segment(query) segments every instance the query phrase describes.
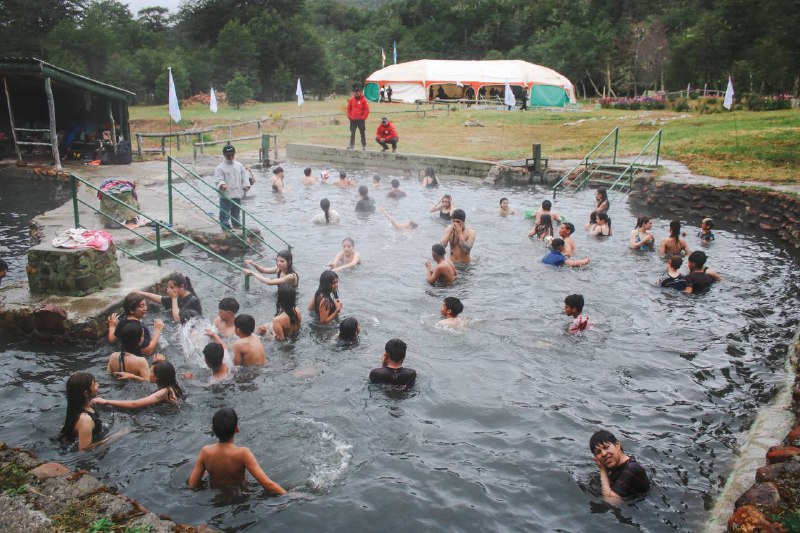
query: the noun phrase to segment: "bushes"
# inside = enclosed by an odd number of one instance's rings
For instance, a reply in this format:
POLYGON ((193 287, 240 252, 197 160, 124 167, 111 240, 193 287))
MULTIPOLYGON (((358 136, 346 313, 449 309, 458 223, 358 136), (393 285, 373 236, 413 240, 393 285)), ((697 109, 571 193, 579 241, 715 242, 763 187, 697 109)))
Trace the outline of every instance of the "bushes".
POLYGON ((746 105, 748 110, 755 111, 765 111, 791 109, 791 104, 792 96, 784 94, 780 95, 762 96, 752 93, 746 95, 746 105))
POLYGON ((633 110, 645 109, 646 110, 658 110, 667 108, 666 99, 661 96, 644 96, 633 98, 603 98, 599 100, 601 107, 610 109, 633 110))

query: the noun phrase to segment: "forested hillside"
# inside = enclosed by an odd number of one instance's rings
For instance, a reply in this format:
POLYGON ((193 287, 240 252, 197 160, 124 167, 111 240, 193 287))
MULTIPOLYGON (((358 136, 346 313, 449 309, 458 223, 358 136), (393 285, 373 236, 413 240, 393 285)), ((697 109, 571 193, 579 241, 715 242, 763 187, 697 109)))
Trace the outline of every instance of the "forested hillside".
POLYGON ((166 100, 166 66, 172 66, 178 91, 186 96, 215 87, 222 88, 238 74, 245 78, 257 99, 270 100, 292 98, 298 76, 309 96, 345 92, 381 66, 381 47, 391 64, 392 48, 396 41, 399 62, 424 58, 455 59, 521 59, 548 66, 571 78, 581 96, 607 92, 630 96, 654 89, 674 90, 694 86, 724 89, 728 75, 734 77, 739 93, 799 93, 800 81, 800 11, 797 0, 481 0, 188 0, 174 17, 164 8, 151 7, 132 14, 126 5, 114 0, 0 0, 0 43, 4 55, 35 56, 71 70, 132 90, 147 104, 166 100))

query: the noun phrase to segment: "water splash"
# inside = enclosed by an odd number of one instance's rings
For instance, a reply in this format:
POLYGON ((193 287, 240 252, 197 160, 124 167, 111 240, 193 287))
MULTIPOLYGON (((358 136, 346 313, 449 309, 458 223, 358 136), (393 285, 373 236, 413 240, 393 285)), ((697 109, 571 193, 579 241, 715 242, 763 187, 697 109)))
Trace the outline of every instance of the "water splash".
POLYGON ((326 424, 307 417, 297 417, 289 419, 297 424, 310 446, 303 461, 309 468, 309 478, 307 484, 311 490, 320 492, 329 490, 337 484, 344 476, 353 458, 352 445, 338 439, 334 431, 326 424))

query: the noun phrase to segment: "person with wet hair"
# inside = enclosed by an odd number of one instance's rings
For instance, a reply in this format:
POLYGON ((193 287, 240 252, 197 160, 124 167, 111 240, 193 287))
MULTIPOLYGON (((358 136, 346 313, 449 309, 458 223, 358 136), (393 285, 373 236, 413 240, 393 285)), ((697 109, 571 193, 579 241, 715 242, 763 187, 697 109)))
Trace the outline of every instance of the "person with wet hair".
POLYGON ((586 265, 590 262, 590 258, 588 257, 579 260, 568 258, 563 254, 564 248, 564 240, 560 238, 556 238, 552 240, 551 249, 541 260, 543 264, 554 266, 563 266, 578 267, 586 265))
POLYGON ((446 251, 443 245, 437 243, 432 246, 432 258, 437 266, 433 267, 430 260, 426 260, 424 264, 427 272, 426 281, 431 285, 449 286, 454 284, 457 277, 457 271, 452 262, 445 257, 446 251))
POLYGON ((337 319, 341 312, 343 305, 338 295, 339 277, 337 273, 330 270, 326 270, 320 275, 319 286, 313 298, 309 304, 308 309, 319 321, 320 324, 326 324, 337 319))
POLYGON ((112 313, 108 318, 109 329, 108 330, 108 341, 113 344, 119 340, 121 328, 130 321, 136 321, 141 323, 144 333, 139 350, 142 354, 147 355, 154 353, 157 347, 159 339, 164 327, 164 322, 159 319, 154 319, 154 327, 155 335, 151 334, 149 328, 144 324, 143 319, 146 315, 148 308, 147 299, 141 294, 133 292, 127 295, 123 301, 123 314, 112 313))
POLYGON ((107 365, 108 372, 120 379, 137 379, 143 381, 151 381, 151 370, 146 359, 138 354, 144 333, 141 323, 135 320, 131 320, 123 325, 120 331, 121 348, 119 352, 115 352, 110 355, 107 365))
POLYGON ((460 327, 464 325, 463 317, 458 316, 462 313, 464 308, 463 303, 456 297, 449 296, 444 299, 440 309, 440 315, 444 318, 438 322, 438 325, 449 327, 460 327))
POLYGON ((286 339, 297 333, 301 326, 302 320, 302 316, 296 305, 296 301, 297 297, 295 288, 288 285, 283 285, 278 288, 276 308, 276 313, 272 321, 271 327, 275 340, 281 341, 286 339))
MULTIPOLYGON (((233 363, 237 366, 246 366, 263 365, 267 364, 267 360, 263 343, 259 337, 253 334, 256 328, 255 318, 248 314, 239 314, 235 320, 235 333, 239 337, 233 344, 230 349, 233 357, 233 363)), ((226 344, 219 336, 216 332, 209 328, 204 332, 215 342, 222 345, 224 349, 228 349, 226 344)))
POLYGON ((602 213, 606 213, 608 210, 610 205, 608 197, 607 190, 604 186, 597 189, 596 196, 596 201, 595 206, 593 212, 598 215, 602 213))
POLYGON ((564 257, 572 257, 576 251, 576 246, 573 238, 572 238, 575 228, 573 224, 568 222, 564 222, 559 226, 558 235, 565 243, 563 253, 564 257))
POLYGON ((277 253, 276 267, 265 267, 260 265, 249 259, 244 261, 246 265, 253 267, 261 273, 272 274, 276 274, 276 277, 272 279, 265 277, 249 269, 243 269, 242 271, 245 275, 254 277, 263 283, 268 285, 279 286, 284 284, 288 284, 297 287, 299 283, 299 276, 293 267, 293 258, 292 253, 288 250, 284 250, 277 253))
POLYGON ((206 364, 212 372, 208 382, 215 383, 220 382, 229 378, 233 370, 233 365, 231 360, 229 363, 229 357, 226 357, 226 351, 224 346, 218 343, 211 341, 203 349, 204 360, 206 364))
POLYGON ((593 236, 604 237, 612 235, 611 226, 611 220, 607 213, 599 213, 596 217, 596 222, 595 227, 591 228, 590 232, 593 236))
POLYGON ((361 258, 359 253, 355 249, 354 240, 350 237, 346 237, 342 242, 342 251, 337 254, 332 261, 327 264, 326 266, 335 272, 340 272, 340 271, 355 267, 357 265, 361 264, 361 258))
POLYGON ((307 167, 304 169, 303 184, 305 186, 312 186, 317 184, 316 178, 312 175, 312 171, 311 167, 307 167))
POLYGON ((158 391, 145 397, 135 400, 109 400, 99 397, 94 398, 92 401, 93 405, 110 405, 108 406, 130 409, 138 409, 164 402, 173 404, 177 403, 183 398, 184 394, 177 381, 175 368, 172 364, 164 360, 159 360, 153 366, 152 371, 155 376, 155 382, 158 386, 158 391))
POLYGON ((8 269, 8 265, 6 261, 1 259, 0 260, 0 282, 6 277, 8 269))
POLYGON ((714 271, 705 266, 707 259, 707 255, 702 251, 695 251, 689 255, 688 260, 689 274, 685 277, 686 285, 684 292, 690 294, 701 294, 707 292, 713 283, 721 281, 721 277, 714 271))
POLYGON ((543 200, 541 207, 535 214, 534 227, 535 227, 541 223, 541 217, 544 215, 550 215, 551 223, 554 222, 560 224, 562 220, 562 218, 560 214, 552 210, 552 202, 549 200, 543 200))
POLYGON ((584 306, 584 297, 580 294, 571 294, 566 297, 564 301, 564 310, 565 314, 574 319, 569 326, 569 332, 573 334, 580 333, 592 327, 588 317, 582 314, 584 306))
POLYGON ((67 409, 64 424, 60 432, 60 439, 65 442, 74 442, 77 438, 79 450, 85 450, 91 447, 101 436, 103 432, 103 426, 99 416, 92 406, 92 400, 97 396, 99 387, 92 374, 84 372, 75 372, 66 382, 67 409))
POLYGON ((685 291, 687 284, 685 277, 681 274, 679 270, 683 262, 682 256, 678 255, 672 255, 667 262, 667 270, 666 274, 658 279, 657 284, 663 288, 669 288, 680 291, 685 291))
POLYGON ((499 213, 502 216, 506 216, 515 215, 516 211, 509 207, 509 202, 508 198, 504 197, 500 199, 499 206, 500 204, 499 213))
POLYGON ((436 176, 434 169, 429 167, 424 170, 422 185, 427 188, 438 188, 440 184, 439 180, 436 176))
POLYGON ((682 238, 681 231, 681 224, 679 220, 672 220, 669 225, 670 231, 670 236, 660 241, 658 253, 662 256, 667 255, 680 255, 684 254, 688 256, 691 252, 686 241, 682 238))
POLYGON ((403 363, 406 356, 407 346, 405 342, 397 338, 393 338, 388 341, 385 346, 385 350, 382 357, 382 366, 374 369, 370 372, 369 377, 370 382, 374 384, 381 384, 390 385, 405 390, 412 388, 416 382, 417 372, 413 369, 403 367, 403 363))
POLYGON ((339 171, 339 180, 334 183, 335 186, 342 188, 347 188, 353 186, 354 184, 347 176, 346 171, 339 171))
POLYGON ((371 213, 375 211, 375 201, 369 197, 369 188, 365 185, 361 185, 358 190, 360 198, 357 202, 355 208, 355 212, 366 213, 371 213))
POLYGON ((387 193, 387 198, 398 199, 405 197, 406 193, 400 189, 400 181, 396 178, 391 180, 391 185, 392 189, 387 193))
POLYGON ((161 303, 165 309, 171 312, 172 319, 177 323, 181 323, 181 312, 185 310, 193 310, 202 316, 202 305, 193 288, 189 277, 179 273, 171 273, 167 279, 167 296, 161 296, 156 294, 133 289, 132 293, 138 294, 143 296, 154 303, 161 303))
POLYGON ((454 203, 451 195, 445 193, 439 201, 431 207, 430 212, 438 212, 439 218, 443 220, 450 221, 452 213, 455 209, 454 203))
POLYGON ((235 335, 235 329, 234 320, 239 310, 239 302, 234 298, 230 297, 226 297, 221 299, 218 305, 218 314, 213 323, 214 326, 222 337, 230 337, 235 335))
POLYGON ((347 317, 340 322, 338 340, 341 343, 346 343, 350 344, 358 342, 360 331, 360 325, 357 319, 353 317, 347 317))
POLYGON ((649 493, 650 483, 646 471, 636 460, 633 456, 626 455, 619 440, 610 432, 605 430, 601 430, 596 432, 591 436, 589 446, 593 459, 599 470, 601 486, 601 491, 603 498, 612 503, 618 503, 621 499, 643 495, 649 493))
POLYGON ((550 213, 542 213, 537 218, 538 222, 533 227, 528 234, 529 238, 534 236, 540 240, 544 240, 549 237, 553 237, 554 232, 552 219, 550 213))
POLYGON ((271 187, 273 193, 282 194, 285 190, 284 182, 285 178, 285 173, 282 167, 278 166, 273 169, 273 177, 271 187))
POLYGON ((330 202, 327 198, 323 198, 320 202, 320 207, 323 212, 316 215, 310 220, 314 224, 321 225, 338 224, 340 221, 340 216, 338 212, 332 209, 330 202))
POLYGON ((194 490, 201 487, 204 474, 208 472, 211 486, 230 485, 237 485, 241 486, 245 485, 247 471, 269 493, 280 495, 287 493, 282 487, 270 479, 260 466, 257 460, 249 448, 236 446, 234 442, 234 435, 239 432, 238 417, 234 409, 226 407, 219 409, 212 417, 212 429, 219 442, 215 444, 204 446, 197 456, 194 467, 187 481, 187 485, 194 490))
POLYGON ((704 218, 701 224, 701 228, 697 235, 700 240, 702 244, 708 244, 716 239, 712 231, 714 224, 713 219, 709 218, 704 218))
POLYGON ((468 228, 465 224, 465 212, 461 209, 455 209, 452 214, 452 223, 446 228, 440 244, 450 247, 450 260, 454 263, 469 264, 471 260, 470 254, 475 242, 476 236, 475 230, 468 228))
POLYGON ((651 230, 652 226, 652 220, 647 216, 639 216, 637 219, 637 223, 630 235, 630 247, 632 250, 651 251, 655 251, 655 237, 651 230))
POLYGON ((377 210, 384 215, 384 216, 395 229, 402 231, 407 231, 415 229, 418 227, 418 224, 410 220, 406 222, 399 222, 387 212, 385 208, 381 207, 377 210))

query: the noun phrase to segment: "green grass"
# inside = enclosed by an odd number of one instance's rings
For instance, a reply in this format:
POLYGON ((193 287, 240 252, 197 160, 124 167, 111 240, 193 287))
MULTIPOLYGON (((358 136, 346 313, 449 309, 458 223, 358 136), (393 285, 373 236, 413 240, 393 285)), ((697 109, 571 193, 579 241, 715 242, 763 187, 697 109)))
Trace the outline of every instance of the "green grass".
MULTIPOLYGON (((494 160, 530 158, 532 143, 542 143, 543 156, 559 159, 581 158, 614 127, 620 126, 620 155, 636 155, 659 127, 664 129, 662 156, 686 163, 695 172, 717 177, 776 182, 797 182, 800 165, 800 114, 797 110, 760 112, 743 111, 706 114, 657 111, 595 110, 591 104, 578 111, 536 110, 527 112, 466 109, 428 111, 426 119, 419 113, 395 113, 417 109, 413 104, 371 104, 371 114, 367 124, 368 149, 375 149, 374 132, 379 117, 386 113, 398 129, 401 151, 409 153, 436 154, 494 160), (464 121, 476 119, 485 127, 464 127, 464 121)), ((346 98, 323 101, 308 101, 301 109, 293 102, 258 104, 237 109, 223 104, 215 115, 203 104, 182 108, 182 127, 204 126, 273 117, 263 124, 262 132, 277 134, 280 147, 292 142, 316 143, 343 147, 349 142, 349 127, 345 116, 346 98)), ((137 106, 130 109, 133 131, 168 131, 168 115, 166 106, 137 106)), ((255 126, 234 128, 233 137, 256 134, 255 126)), ((258 150, 259 141, 237 142, 238 150, 258 150)), ((224 138, 228 130, 218 130, 210 135, 219 140, 224 138)), ((149 147, 158 143, 151 140, 149 147)))

